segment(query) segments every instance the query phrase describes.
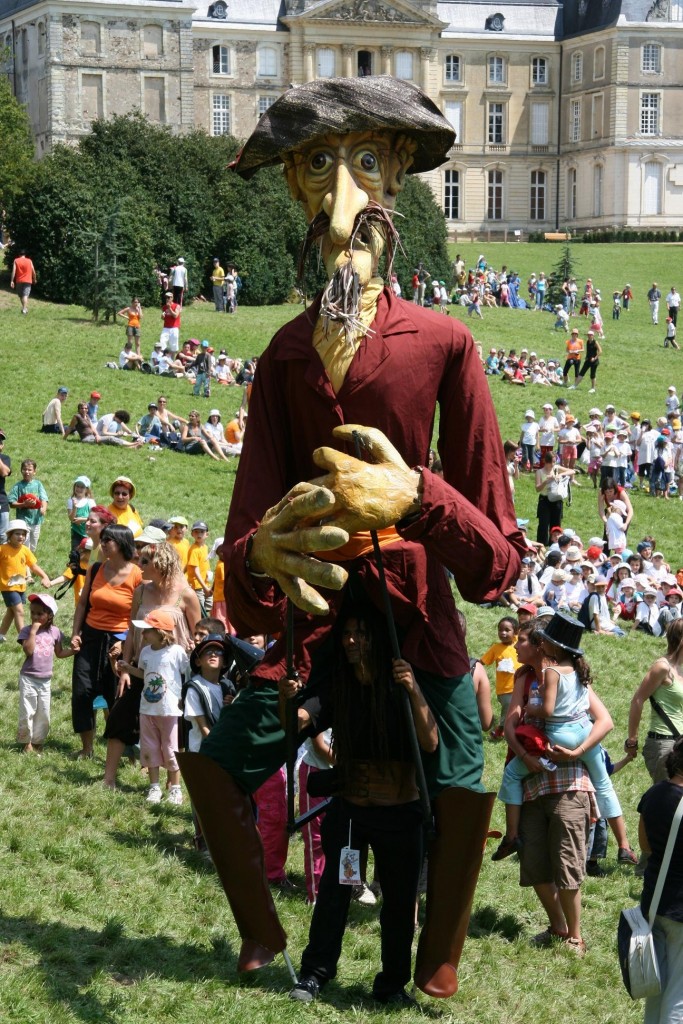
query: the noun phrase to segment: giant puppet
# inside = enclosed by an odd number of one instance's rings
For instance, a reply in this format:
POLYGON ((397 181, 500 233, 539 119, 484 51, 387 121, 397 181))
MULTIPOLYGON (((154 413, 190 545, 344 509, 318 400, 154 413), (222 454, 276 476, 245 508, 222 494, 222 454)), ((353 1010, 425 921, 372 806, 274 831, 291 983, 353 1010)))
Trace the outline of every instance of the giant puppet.
MULTIPOLYGON (((379 258, 397 242, 391 214, 406 174, 431 170, 443 162, 455 136, 449 124, 427 96, 411 84, 383 76, 354 79, 323 79, 290 89, 267 110, 236 160, 235 170, 247 179, 264 166, 281 163, 293 198, 302 204, 310 225, 306 245, 317 245, 330 282, 310 307, 276 334, 259 362, 250 402, 249 420, 226 529, 224 553, 230 619, 243 634, 283 632, 287 600, 296 605, 293 627, 296 663, 304 683, 326 678, 333 625, 350 595, 383 606, 369 531, 377 530, 403 658, 410 663, 439 727, 438 748, 422 756, 437 829, 430 846, 426 920, 419 943, 414 980, 423 991, 435 996, 453 995, 492 803, 481 784, 483 749, 466 648, 444 566, 451 570, 464 600, 489 601, 516 580, 524 546, 512 507, 498 425, 472 336, 462 324, 396 298, 378 275, 379 258), (426 469, 437 403, 440 409, 438 445, 444 479, 426 469), (366 455, 357 460, 351 441, 356 430, 366 455)), ((242 939, 238 969, 249 970, 269 962, 287 943, 267 886, 249 795, 285 761, 285 741, 278 713, 278 680, 285 674, 286 644, 283 636, 254 671, 249 685, 223 714, 198 754, 183 755, 181 768, 242 939)))

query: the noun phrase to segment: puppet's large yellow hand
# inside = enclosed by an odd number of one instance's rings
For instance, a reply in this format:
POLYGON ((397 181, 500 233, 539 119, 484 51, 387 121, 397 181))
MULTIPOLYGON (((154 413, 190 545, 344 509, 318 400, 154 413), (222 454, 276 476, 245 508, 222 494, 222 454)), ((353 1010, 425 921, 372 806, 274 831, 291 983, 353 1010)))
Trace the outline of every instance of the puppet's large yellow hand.
POLYGON ((362 530, 381 529, 392 525, 420 507, 422 490, 421 473, 409 468, 400 454, 382 432, 375 428, 348 424, 335 428, 333 436, 350 444, 354 444, 354 434, 358 433, 363 451, 371 461, 365 462, 328 447, 317 449, 313 455, 314 462, 328 473, 312 482, 331 492, 335 498, 334 506, 324 518, 327 524, 344 530, 351 534, 362 530))
POLYGON ((327 472, 325 476, 311 482, 298 484, 275 506, 267 511, 253 538, 249 559, 251 571, 272 577, 295 605, 310 614, 326 615, 330 608, 316 588, 340 590, 346 582, 347 572, 339 565, 316 558, 312 553, 338 548, 347 542, 351 533, 390 526, 421 506, 421 475, 410 469, 382 431, 357 425, 344 425, 335 429, 334 436, 352 445, 354 432, 358 432, 364 452, 372 462, 364 462, 329 447, 317 449, 313 456, 315 463, 327 472))
POLYGON ((277 505, 267 511, 254 535, 249 560, 250 569, 256 573, 262 573, 274 579, 295 605, 310 614, 325 615, 330 610, 327 603, 314 587, 341 590, 347 578, 347 572, 336 564, 317 559, 309 553, 337 548, 348 541, 348 533, 335 525, 324 522, 335 505, 335 495, 324 488, 311 483, 302 482, 291 489, 277 505))

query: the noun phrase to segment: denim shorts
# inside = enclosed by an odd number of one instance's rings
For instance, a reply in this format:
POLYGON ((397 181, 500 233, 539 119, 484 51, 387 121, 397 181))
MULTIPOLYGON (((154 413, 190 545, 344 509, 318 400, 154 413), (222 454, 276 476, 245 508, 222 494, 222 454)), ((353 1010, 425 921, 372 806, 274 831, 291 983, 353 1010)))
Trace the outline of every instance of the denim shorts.
POLYGON ((5 591, 1 594, 6 607, 12 607, 26 603, 26 597, 25 592, 13 591, 5 591))

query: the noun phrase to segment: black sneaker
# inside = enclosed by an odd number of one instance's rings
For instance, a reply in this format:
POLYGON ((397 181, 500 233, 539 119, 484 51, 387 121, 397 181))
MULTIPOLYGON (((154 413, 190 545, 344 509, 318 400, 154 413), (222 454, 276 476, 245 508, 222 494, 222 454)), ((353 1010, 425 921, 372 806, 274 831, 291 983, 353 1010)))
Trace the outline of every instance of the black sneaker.
POLYGON ((586 873, 591 877, 601 878, 606 877, 607 873, 599 864, 596 860, 588 860, 586 867, 586 873))
POLYGON ((313 977, 301 977, 289 994, 289 998, 293 1000, 305 1003, 309 1003, 313 1001, 318 997, 320 989, 319 982, 313 977))
POLYGON ((397 1008, 417 1008, 419 1005, 417 1001, 403 989, 388 995, 380 995, 373 993, 373 998, 379 1003, 388 1007, 397 1008))

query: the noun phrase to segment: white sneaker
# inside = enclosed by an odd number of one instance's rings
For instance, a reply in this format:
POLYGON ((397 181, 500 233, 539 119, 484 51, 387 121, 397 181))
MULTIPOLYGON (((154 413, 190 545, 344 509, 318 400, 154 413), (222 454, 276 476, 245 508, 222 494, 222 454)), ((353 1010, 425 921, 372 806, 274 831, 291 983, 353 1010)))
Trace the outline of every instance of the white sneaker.
POLYGON ((589 393, 595 393, 596 391, 596 389, 595 388, 591 388, 590 390, 589 388, 589 393))
POLYGON ((6 642, 6 637, 4 634, 0 634, 0 644, 6 642))
POLYGON ((183 801, 183 794, 180 785, 172 785, 169 790, 167 797, 167 802, 176 805, 182 805, 183 801))
POLYGON ((374 906, 377 902, 377 898, 367 885, 368 884, 361 884, 363 885, 354 886, 353 893, 353 899, 360 904, 366 906, 374 906))
POLYGON ((149 788, 146 800, 150 803, 157 804, 161 802, 162 798, 162 792, 159 784, 152 784, 149 788))

